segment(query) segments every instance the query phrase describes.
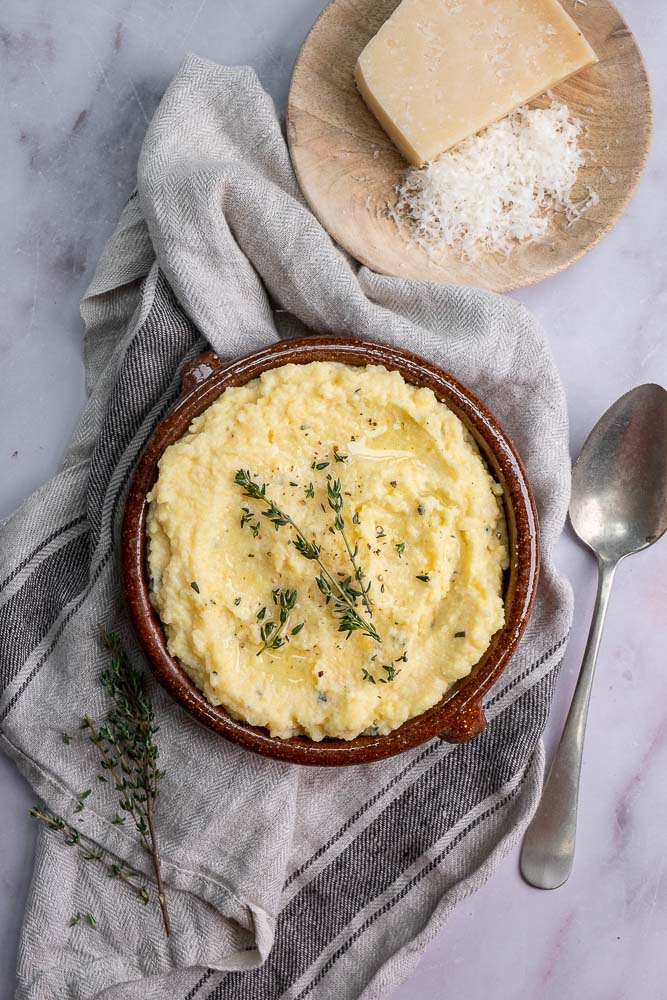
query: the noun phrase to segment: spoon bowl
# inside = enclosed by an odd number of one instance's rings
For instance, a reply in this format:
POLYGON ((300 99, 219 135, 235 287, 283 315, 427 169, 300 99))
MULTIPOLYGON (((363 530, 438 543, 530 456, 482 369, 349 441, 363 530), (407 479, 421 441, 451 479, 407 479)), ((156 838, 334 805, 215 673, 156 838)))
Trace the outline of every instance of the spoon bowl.
POLYGON ((600 558, 613 563, 652 544, 667 530, 667 391, 657 384, 646 384, 633 389, 618 400, 602 417, 589 436, 573 469, 570 521, 576 533, 600 558))

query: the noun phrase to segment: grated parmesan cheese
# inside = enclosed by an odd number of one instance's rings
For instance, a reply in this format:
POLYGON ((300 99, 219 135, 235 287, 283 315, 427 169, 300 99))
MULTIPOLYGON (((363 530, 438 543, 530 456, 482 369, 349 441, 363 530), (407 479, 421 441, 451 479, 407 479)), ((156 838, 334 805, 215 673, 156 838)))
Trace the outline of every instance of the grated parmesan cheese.
POLYGON ((577 204, 572 201, 571 195, 578 171, 585 161, 584 152, 578 148, 578 139, 583 129, 582 123, 571 117, 567 105, 553 100, 551 107, 540 109, 521 108, 477 135, 471 137, 423 168, 408 170, 398 189, 398 201, 391 213, 399 226, 407 222, 413 241, 430 252, 447 247, 457 247, 465 257, 474 258, 481 249, 508 254, 518 242, 536 240, 544 235, 554 212, 562 210, 571 224, 600 199, 590 190, 587 198, 577 204))

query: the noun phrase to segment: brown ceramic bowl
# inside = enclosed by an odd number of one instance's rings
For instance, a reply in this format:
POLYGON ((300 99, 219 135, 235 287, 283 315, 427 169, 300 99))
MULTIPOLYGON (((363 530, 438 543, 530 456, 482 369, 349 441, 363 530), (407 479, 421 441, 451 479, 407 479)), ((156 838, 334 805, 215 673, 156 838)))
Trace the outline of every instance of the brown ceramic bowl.
POLYGON ((484 406, 463 386, 439 368, 410 353, 381 344, 334 336, 321 336, 279 342, 252 355, 229 363, 208 352, 188 363, 182 371, 183 395, 157 426, 139 462, 128 493, 122 526, 121 547, 122 576, 129 614, 143 650, 159 681, 184 708, 215 732, 255 752, 285 761, 313 765, 346 765, 370 762, 400 753, 437 736, 454 743, 476 737, 486 726, 482 700, 505 669, 527 624, 535 594, 539 565, 538 523, 534 503, 522 464, 509 438, 484 406), (146 559, 147 495, 157 478, 159 459, 166 448, 186 432, 193 418, 212 404, 227 387, 243 385, 267 370, 290 363, 304 364, 314 361, 335 361, 353 365, 378 364, 399 372, 408 383, 428 387, 461 418, 474 436, 493 473, 502 486, 509 532, 511 565, 506 574, 504 595, 506 622, 470 674, 456 683, 437 705, 385 736, 360 736, 352 740, 328 739, 318 742, 302 737, 283 739, 271 737, 268 731, 233 719, 223 708, 211 705, 169 653, 160 621, 150 601, 146 559))

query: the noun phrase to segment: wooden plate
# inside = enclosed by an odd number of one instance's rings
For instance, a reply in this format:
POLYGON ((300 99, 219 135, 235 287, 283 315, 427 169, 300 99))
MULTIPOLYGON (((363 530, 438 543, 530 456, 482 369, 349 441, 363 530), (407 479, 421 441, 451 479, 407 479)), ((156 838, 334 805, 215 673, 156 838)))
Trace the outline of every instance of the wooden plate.
POLYGON ((434 257, 411 243, 388 214, 387 205, 396 201, 395 187, 407 165, 369 111, 356 90, 352 72, 359 54, 400 0, 331 0, 305 40, 294 69, 288 103, 287 130, 292 161, 305 198, 325 228, 355 258, 379 273, 507 291, 531 284, 561 270, 585 254, 611 229, 626 207, 640 179, 648 153, 651 131, 651 100, 646 71, 638 46, 619 13, 608 0, 564 1, 598 55, 600 62, 560 85, 554 92, 586 126, 585 148, 591 152, 588 164, 581 169, 572 197, 583 200, 591 188, 599 194, 599 204, 570 226, 562 215, 556 215, 543 240, 516 247, 508 257, 483 251, 474 261, 462 261, 460 253, 449 249, 434 257))

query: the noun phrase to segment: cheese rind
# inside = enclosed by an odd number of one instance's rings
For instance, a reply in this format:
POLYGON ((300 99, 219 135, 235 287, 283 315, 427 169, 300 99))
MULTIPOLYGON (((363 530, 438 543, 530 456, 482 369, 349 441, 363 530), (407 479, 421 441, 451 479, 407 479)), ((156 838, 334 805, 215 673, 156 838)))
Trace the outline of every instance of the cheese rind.
POLYGON ((404 0, 361 53, 354 74, 361 95, 376 118, 406 158, 416 166, 431 161, 446 150, 598 60, 594 52, 573 20, 555 0, 457 0, 404 0))

